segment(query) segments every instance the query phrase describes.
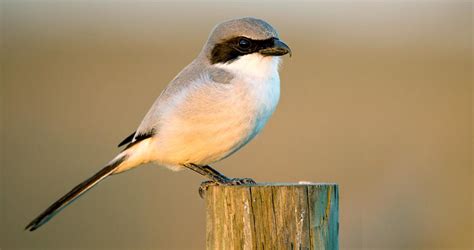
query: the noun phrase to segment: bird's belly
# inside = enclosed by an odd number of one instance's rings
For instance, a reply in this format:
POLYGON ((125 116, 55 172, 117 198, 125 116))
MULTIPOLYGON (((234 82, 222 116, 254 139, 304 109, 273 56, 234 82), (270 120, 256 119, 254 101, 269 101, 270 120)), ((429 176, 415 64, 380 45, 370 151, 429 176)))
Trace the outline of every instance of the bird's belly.
POLYGON ((275 109, 279 98, 279 80, 278 75, 268 81, 261 81, 250 84, 244 84, 225 87, 216 92, 208 91, 204 97, 190 96, 195 99, 189 107, 182 107, 180 115, 173 116, 165 122, 165 126, 161 127, 156 142, 155 161, 162 165, 169 166, 177 166, 189 163, 204 165, 218 161, 237 151, 259 133, 275 109))
POLYGON ((164 127, 161 134, 166 136, 157 140, 157 153, 159 161, 165 165, 182 165, 187 163, 202 164, 209 164, 219 160, 225 157, 247 142, 255 127, 251 114, 247 113, 229 111, 221 102, 222 107, 222 111, 213 111, 192 115, 192 116, 174 123, 174 127, 164 127))

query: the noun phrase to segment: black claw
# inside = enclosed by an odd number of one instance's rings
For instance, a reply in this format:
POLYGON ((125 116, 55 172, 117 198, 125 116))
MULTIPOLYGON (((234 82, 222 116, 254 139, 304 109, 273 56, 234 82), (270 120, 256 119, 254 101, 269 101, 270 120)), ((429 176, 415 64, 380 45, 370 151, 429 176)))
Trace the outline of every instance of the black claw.
POLYGON ((202 199, 204 199, 204 196, 208 188, 211 186, 220 185, 216 182, 212 181, 206 181, 202 182, 199 188, 199 194, 202 199))

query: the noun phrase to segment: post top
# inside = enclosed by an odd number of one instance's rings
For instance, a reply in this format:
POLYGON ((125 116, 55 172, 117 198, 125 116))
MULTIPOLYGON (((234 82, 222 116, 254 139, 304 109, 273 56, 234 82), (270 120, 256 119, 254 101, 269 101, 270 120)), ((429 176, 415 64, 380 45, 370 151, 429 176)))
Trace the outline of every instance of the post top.
POLYGON ((308 186, 315 187, 324 187, 331 186, 336 187, 339 185, 336 183, 318 183, 305 181, 301 181, 299 182, 265 182, 253 184, 247 184, 232 186, 217 186, 219 187, 234 188, 245 187, 243 188, 254 187, 304 187, 308 186))

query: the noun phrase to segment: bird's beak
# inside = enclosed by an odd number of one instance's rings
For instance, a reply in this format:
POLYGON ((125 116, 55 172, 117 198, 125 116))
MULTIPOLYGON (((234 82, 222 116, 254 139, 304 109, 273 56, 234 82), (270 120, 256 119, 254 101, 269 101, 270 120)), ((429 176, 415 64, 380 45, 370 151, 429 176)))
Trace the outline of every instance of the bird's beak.
POLYGON ((260 50, 259 53, 265 56, 282 56, 286 54, 289 54, 291 58, 292 53, 291 50, 288 45, 278 39, 274 39, 274 45, 271 47, 263 49, 260 50))

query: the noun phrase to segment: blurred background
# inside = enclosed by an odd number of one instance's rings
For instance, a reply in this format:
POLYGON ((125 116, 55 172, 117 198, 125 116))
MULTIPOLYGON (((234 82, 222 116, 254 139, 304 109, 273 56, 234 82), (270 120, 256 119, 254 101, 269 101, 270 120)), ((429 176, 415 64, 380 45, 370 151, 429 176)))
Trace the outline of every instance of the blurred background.
POLYGON ((293 58, 285 57, 281 73, 281 100, 276 112, 261 135, 236 154, 213 166, 231 177, 251 177, 262 182, 337 182, 340 186, 340 249, 472 249, 473 245, 472 86, 472 19, 473 3, 469 1, 413 1, 257 2, 223 3, 100 1, 1 1, 1 194, 0 249, 36 248, 41 249, 205 249, 205 218, 204 201, 196 193, 202 177, 189 171, 175 172, 151 165, 108 179, 65 210, 47 225, 33 233, 22 231, 25 225, 65 192, 97 171, 119 151, 115 145, 135 130, 150 106, 168 82, 197 55, 214 25, 223 20, 244 16, 253 16, 265 19, 278 29, 282 38, 293 50, 293 58))

